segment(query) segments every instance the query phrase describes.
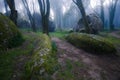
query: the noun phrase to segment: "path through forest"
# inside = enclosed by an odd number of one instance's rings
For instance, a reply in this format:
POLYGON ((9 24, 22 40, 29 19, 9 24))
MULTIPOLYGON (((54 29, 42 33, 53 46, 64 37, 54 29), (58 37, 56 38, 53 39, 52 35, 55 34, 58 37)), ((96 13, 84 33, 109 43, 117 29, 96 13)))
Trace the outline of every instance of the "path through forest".
POLYGON ((114 31, 110 33, 112 34, 111 35, 115 37, 120 39, 120 34, 119 36, 120 31, 114 31))
POLYGON ((64 40, 62 40, 58 38, 54 37, 53 39, 52 37, 52 42, 53 40, 56 44, 58 49, 58 62, 59 62, 61 66, 61 70, 56 72, 53 76, 54 80, 120 80, 120 64, 119 66, 120 61, 120 57, 119 57, 112 55, 96 55, 86 52, 81 49, 79 49, 75 47, 69 43, 64 40), (68 59, 70 63, 72 67, 72 69, 71 67, 69 73, 67 72, 67 74, 72 74, 71 76, 74 76, 69 78, 68 78, 70 75, 66 76, 65 71, 66 73, 67 69, 71 66, 67 64, 68 62, 67 63, 68 59), (60 72, 65 73, 62 76, 60 75, 60 72), (78 65, 75 64, 77 63, 78 65))

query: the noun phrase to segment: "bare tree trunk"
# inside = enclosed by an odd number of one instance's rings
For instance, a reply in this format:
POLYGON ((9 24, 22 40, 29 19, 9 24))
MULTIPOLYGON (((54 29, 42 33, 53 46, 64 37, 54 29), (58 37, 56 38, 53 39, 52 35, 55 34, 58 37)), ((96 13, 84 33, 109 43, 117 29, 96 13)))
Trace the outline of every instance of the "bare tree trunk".
POLYGON ((78 7, 82 15, 84 24, 85 25, 85 29, 87 33, 91 33, 92 31, 90 28, 89 23, 88 25, 88 21, 86 17, 86 13, 84 9, 83 4, 81 0, 76 0, 76 2, 73 0, 73 1, 78 7))
POLYGON ((100 1, 101 7, 101 19, 103 23, 103 27, 104 25, 104 21, 105 23, 104 19, 105 21, 104 16, 104 4, 103 6, 104 0, 102 0, 100 1))
POLYGON ((42 18, 42 23, 43 33, 44 33, 48 35, 49 35, 49 29, 48 31, 49 26, 49 22, 50 8, 50 4, 49 0, 44 1, 46 0, 38 0, 40 8, 40 10, 42 18))
POLYGON ((110 30, 114 30, 114 26, 113 21, 114 23, 114 18, 116 10, 116 8, 118 0, 112 0, 111 4, 109 8, 109 18, 110 22, 109 20, 110 25, 109 23, 110 29, 110 30), (115 1, 115 2, 114 3, 114 1, 115 1))
MULTIPOLYGON (((29 6, 26 0, 22 0, 24 6, 27 11, 27 15, 28 15, 31 25, 33 31, 36 32, 37 30, 36 29, 34 17, 32 15, 30 11, 29 6)), ((33 6, 34 6, 34 5, 33 4, 33 6)))
POLYGON ((7 6, 8 8, 6 0, 4 0, 4 4, 6 12, 7 14, 8 11, 8 9, 7 6))
POLYGON ((17 10, 15 8, 15 4, 14 0, 6 0, 7 3, 11 11, 10 18, 17 26, 17 16, 18 18, 17 10))

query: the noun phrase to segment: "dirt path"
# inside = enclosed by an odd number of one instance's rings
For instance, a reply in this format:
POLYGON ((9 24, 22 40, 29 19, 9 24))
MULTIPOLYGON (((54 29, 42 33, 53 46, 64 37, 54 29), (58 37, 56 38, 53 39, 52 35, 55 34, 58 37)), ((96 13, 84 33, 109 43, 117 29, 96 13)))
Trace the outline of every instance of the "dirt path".
POLYGON ((120 31, 116 31, 115 31, 110 34, 115 37, 120 39, 120 37, 119 33, 120 31))
POLYGON ((54 80, 120 80, 120 64, 119 66, 120 61, 120 57, 112 56, 114 55, 104 56, 106 55, 100 56, 91 54, 84 51, 75 47, 67 42, 63 40, 61 40, 57 38, 52 38, 53 41, 56 42, 57 48, 58 46, 58 62, 60 63, 61 67, 61 71, 57 71, 53 76, 54 80), (68 59, 71 62, 68 64, 71 64, 72 68, 70 68, 70 65, 67 64, 68 59), (71 71, 67 72, 67 76, 65 73, 68 69, 69 68, 71 69, 69 70, 71 71), (64 73, 61 77, 60 72, 64 73), (68 75, 68 74, 72 74, 73 75, 68 75), (75 64, 77 63, 78 65, 75 64), (73 77, 70 77, 71 76, 73 77))

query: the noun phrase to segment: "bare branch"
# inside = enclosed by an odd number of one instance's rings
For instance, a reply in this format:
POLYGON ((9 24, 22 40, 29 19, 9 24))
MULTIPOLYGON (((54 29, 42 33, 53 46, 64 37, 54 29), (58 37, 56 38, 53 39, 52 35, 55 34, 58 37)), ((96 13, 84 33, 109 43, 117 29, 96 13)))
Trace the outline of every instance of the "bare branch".
POLYGON ((77 2, 74 0, 73 1, 77 6, 77 2))

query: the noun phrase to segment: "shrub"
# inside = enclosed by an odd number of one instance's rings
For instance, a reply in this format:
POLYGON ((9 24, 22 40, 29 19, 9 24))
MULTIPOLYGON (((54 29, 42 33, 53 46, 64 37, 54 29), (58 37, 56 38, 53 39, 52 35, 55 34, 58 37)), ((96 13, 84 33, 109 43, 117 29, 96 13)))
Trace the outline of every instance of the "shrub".
POLYGON ((101 37, 96 35, 87 34, 83 33, 72 33, 70 34, 66 37, 67 41, 79 48, 81 48, 86 51, 98 54, 105 54, 116 53, 116 49, 112 43, 101 37))
POLYGON ((22 45, 22 43, 24 40, 21 34, 14 23, 8 18, 5 16, 4 15, 0 14, 0 52, 6 50, 7 48, 11 48, 19 46, 21 43, 22 45))

